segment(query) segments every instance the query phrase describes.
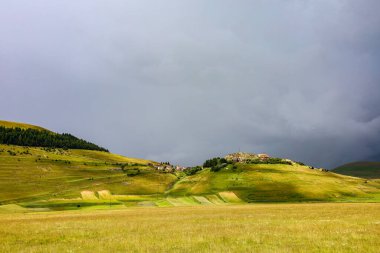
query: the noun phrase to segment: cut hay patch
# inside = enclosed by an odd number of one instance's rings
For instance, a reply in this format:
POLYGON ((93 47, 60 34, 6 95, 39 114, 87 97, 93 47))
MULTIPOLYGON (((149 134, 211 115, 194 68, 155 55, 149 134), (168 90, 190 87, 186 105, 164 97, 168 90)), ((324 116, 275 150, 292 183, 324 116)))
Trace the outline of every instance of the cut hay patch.
POLYGON ((201 205, 211 205, 214 203, 212 203, 207 199, 203 196, 193 196, 194 199, 198 201, 201 205))
POLYGON ((171 205, 176 206, 185 206, 187 205, 183 203, 183 202, 176 198, 168 197, 167 200, 171 205))
POLYGON ((98 200, 98 199, 93 191, 82 191, 81 194, 83 200, 98 200))
POLYGON ((195 199, 192 197, 181 197, 179 198, 181 202, 185 203, 185 205, 191 206, 196 205, 200 205, 200 202, 199 202, 195 199))
POLYGON ((108 200, 113 198, 113 197, 109 190, 101 190, 103 191, 98 191, 99 200, 100 199, 104 199, 108 200))
POLYGON ((143 202, 138 202, 137 206, 138 204, 138 206, 149 207, 153 207, 157 205, 153 202, 151 201, 141 201, 143 202))
POLYGON ((166 200, 171 204, 175 206, 188 206, 199 205, 199 203, 195 201, 195 200, 190 197, 186 197, 174 198, 170 197, 166 200))
POLYGON ((226 202, 231 203, 243 203, 243 202, 239 197, 238 198, 234 192, 219 192, 219 196, 226 202))
POLYGON ((208 200, 212 203, 216 205, 220 205, 227 204, 219 197, 217 196, 219 195, 208 195, 206 196, 208 200))

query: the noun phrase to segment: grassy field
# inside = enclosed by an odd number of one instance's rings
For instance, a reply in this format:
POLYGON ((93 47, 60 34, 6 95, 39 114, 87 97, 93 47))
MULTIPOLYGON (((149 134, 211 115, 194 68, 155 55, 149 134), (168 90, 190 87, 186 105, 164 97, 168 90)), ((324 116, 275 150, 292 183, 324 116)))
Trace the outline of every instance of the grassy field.
POLYGON ((355 162, 346 164, 334 169, 334 172, 346 175, 371 179, 380 179, 380 162, 360 161, 359 162, 355 162))
POLYGON ((333 202, 380 202, 380 181, 350 177, 317 170, 313 170, 306 166, 278 164, 236 164, 237 169, 225 168, 218 172, 212 172, 206 169, 192 176, 179 175, 160 172, 147 165, 154 162, 146 160, 125 157, 105 152, 84 150, 70 150, 26 147, 7 145, 0 145, 0 204, 16 204, 28 208, 48 208, 54 210, 79 209, 91 206, 178 206, 201 205, 223 205, 227 203, 262 202, 291 202, 310 201, 333 202), (122 171, 122 164, 126 165, 122 171))
POLYGON ((111 191, 114 195, 123 194, 132 195, 137 194, 142 195, 163 194, 170 183, 178 178, 170 173, 160 173, 146 165, 152 161, 125 157, 118 155, 98 151, 33 148, 14 146, 0 145, 0 204, 19 203, 39 202, 52 199, 56 202, 62 202, 61 198, 81 198, 81 191, 92 191, 96 192, 104 190, 111 191), (128 164, 122 172, 120 164, 128 164))
POLYGON ((331 203, 329 204, 264 204, 188 207, 150 208, 128 208, 120 210, 89 210, 39 213, 0 214, 0 252, 356 252, 378 252, 380 245, 380 203, 331 203))
POLYGON ((369 180, 341 175, 335 173, 316 170, 311 169, 307 166, 276 164, 256 164, 252 165, 242 164, 237 164, 237 169, 234 170, 230 168, 224 169, 218 172, 212 172, 208 169, 202 171, 192 176, 186 177, 177 182, 169 192, 172 196, 201 195, 213 194, 226 191, 233 192, 241 199, 247 202, 274 202, 281 201, 285 202, 310 201, 331 201, 335 202, 344 201, 355 201, 364 202, 369 201, 380 202, 380 182, 375 180, 369 180))
MULTIPOLYGON (((358 178, 319 170, 297 164, 251 164, 237 163, 215 172, 205 169, 191 176, 186 176, 184 172, 166 173, 157 170, 151 165, 158 163, 142 159, 131 158, 106 152, 88 150, 26 147, 0 144, 0 205, 15 204, 25 208, 47 208, 53 210, 79 209, 95 206, 170 206, 223 205, 231 203, 262 202, 380 202, 380 180, 373 179, 377 168, 366 168, 373 174, 371 179, 358 178)), ((0 126, 25 128, 44 129, 40 127, 22 123, 0 121, 0 126)), ((358 169, 349 167, 344 169, 357 173, 358 169)), ((364 175, 362 169, 359 177, 364 175)))
MULTIPOLYGON (((184 172, 168 173, 156 170, 153 166, 156 162, 117 155, 108 152, 0 145, 0 252, 240 252, 378 252, 380 232, 380 180, 359 178, 314 169, 296 164, 234 164, 215 172, 205 169, 191 176, 186 176, 184 172), (359 203, 314 203, 310 202, 363 202, 359 203), (260 202, 285 202, 289 203, 265 204, 260 202)), ((26 124, 0 121, 0 126, 44 129, 26 124)))

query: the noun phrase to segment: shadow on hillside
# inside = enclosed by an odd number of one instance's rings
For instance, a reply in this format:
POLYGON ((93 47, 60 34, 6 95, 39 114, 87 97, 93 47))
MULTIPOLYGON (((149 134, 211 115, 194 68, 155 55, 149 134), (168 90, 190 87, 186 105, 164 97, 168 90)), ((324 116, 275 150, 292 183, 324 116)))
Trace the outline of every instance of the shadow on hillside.
POLYGON ((240 197, 244 200, 248 202, 279 202, 296 201, 317 200, 321 199, 311 199, 298 190, 293 184, 286 183, 280 182, 262 182, 262 183, 249 187, 232 187, 231 191, 232 190, 237 192, 240 197))

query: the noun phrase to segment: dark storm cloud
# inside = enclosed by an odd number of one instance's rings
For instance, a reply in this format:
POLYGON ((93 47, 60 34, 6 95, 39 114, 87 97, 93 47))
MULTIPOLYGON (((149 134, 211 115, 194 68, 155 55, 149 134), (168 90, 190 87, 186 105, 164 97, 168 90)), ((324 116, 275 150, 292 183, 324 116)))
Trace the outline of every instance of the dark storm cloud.
POLYGON ((0 2, 0 116, 4 119, 35 123, 59 132, 70 132, 105 146, 121 154, 190 165, 199 163, 211 156, 221 155, 239 150, 250 152, 265 152, 274 156, 287 157, 319 166, 331 167, 341 163, 361 159, 379 154, 380 128, 380 71, 380 17, 378 13, 380 2, 376 0, 354 1, 136 1, 16 1, 0 2))

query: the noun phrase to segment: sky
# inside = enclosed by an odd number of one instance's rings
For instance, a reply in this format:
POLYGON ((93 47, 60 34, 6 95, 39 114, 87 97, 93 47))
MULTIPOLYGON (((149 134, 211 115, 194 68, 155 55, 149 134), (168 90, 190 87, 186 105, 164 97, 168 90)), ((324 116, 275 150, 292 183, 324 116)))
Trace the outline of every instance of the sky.
POLYGON ((274 157, 285 157, 319 167, 332 168, 343 163, 371 158, 380 159, 380 14, 380 0, 248 0, 177 0, 137 1, 121 0, 87 0, 69 1, 47 0, 0 0, 0 119, 36 124, 60 133, 68 132, 107 148, 119 154, 190 166, 201 164, 206 159, 239 151, 268 154, 274 157))

